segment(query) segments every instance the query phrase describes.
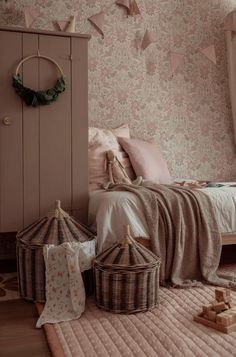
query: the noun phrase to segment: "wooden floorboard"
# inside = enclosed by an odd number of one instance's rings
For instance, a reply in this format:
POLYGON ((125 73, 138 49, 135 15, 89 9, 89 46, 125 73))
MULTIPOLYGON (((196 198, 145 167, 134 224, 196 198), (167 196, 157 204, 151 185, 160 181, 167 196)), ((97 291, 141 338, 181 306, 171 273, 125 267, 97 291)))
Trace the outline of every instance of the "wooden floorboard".
POLYGON ((34 304, 26 302, 23 300, 13 300, 9 301, 4 301, 0 302, 0 357, 50 357, 51 355, 43 329, 36 329, 35 326, 38 316, 34 304))

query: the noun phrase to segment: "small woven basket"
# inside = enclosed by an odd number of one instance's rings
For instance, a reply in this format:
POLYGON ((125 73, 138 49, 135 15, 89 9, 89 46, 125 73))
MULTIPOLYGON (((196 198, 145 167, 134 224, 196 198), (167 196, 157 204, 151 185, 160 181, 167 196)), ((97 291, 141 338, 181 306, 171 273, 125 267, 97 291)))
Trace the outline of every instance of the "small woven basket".
MULTIPOLYGON (((64 211, 60 208, 60 201, 56 201, 56 208, 47 214, 47 216, 41 218, 17 234, 17 261, 18 269, 19 291, 21 297, 27 300, 44 303, 46 301, 45 288, 45 266, 43 254, 43 247, 47 244, 59 245, 65 242, 84 242, 90 240, 94 240, 95 245, 95 236, 89 229, 80 223, 77 222, 64 211)), ((87 294, 92 293, 91 280, 92 273, 90 275, 88 270, 82 273, 82 274, 87 294)))
POLYGON ((97 306, 105 310, 117 313, 133 313, 150 310, 155 307, 158 303, 159 279, 160 259, 150 251, 138 243, 131 237, 128 224, 124 228, 124 239, 120 242, 114 245, 98 255, 94 261, 95 289, 95 297, 97 306))

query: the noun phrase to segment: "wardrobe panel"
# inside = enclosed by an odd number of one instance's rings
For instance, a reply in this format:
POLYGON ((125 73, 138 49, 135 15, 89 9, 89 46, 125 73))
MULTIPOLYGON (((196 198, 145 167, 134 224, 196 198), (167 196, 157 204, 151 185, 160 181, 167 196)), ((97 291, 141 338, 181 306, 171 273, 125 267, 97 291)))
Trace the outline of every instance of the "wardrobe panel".
MULTIPOLYGON (((39 214, 39 108, 35 108, 27 106, 23 103, 23 157, 24 189, 23 193, 24 197, 24 226, 28 225, 38 218, 39 214)), ((38 90, 39 88, 39 61, 37 58, 33 58, 23 64, 22 69, 24 85, 33 89, 38 90)), ((35 54, 37 54, 38 48, 38 34, 29 34, 23 33, 23 57, 35 54)))
MULTIPOLYGON (((87 217, 88 193, 88 100, 87 67, 88 35, 84 35, 44 31, 36 31, 32 29, 8 28, 0 27, 0 34, 1 51, 0 56, 0 232, 11 232, 18 231, 46 213, 51 209, 56 199, 61 199, 63 208, 81 220, 86 221, 87 217), (60 94, 58 100, 49 105, 36 107, 27 106, 15 92, 12 86, 12 76, 21 59, 33 54, 37 54, 39 49, 39 54, 51 57, 62 67, 66 80, 66 91, 60 94)), ((60 75, 56 66, 42 58, 34 58, 24 62, 20 70, 24 85, 36 90, 50 88, 54 86, 57 79, 60 75)))
POLYGON ((72 87, 72 161, 72 214, 76 217, 86 222, 87 218, 88 192, 88 123, 88 62, 87 58, 88 46, 88 41, 81 39, 71 38, 72 60, 72 69, 71 73, 72 87), (81 176, 81 169, 85 170, 81 176))
POLYGON ((16 32, 0 31, 1 54, 0 55, 0 232, 6 232, 15 231, 23 227, 23 189, 22 166, 22 106, 21 99, 16 95, 12 86, 12 76, 18 63, 22 58, 22 34, 16 32), (6 117, 10 119, 3 122, 6 117))
MULTIPOLYGON (((60 199, 62 203, 62 207, 67 210, 71 211, 71 117, 71 97, 70 74, 70 37, 56 37, 44 35, 39 35, 39 48, 40 54, 52 57, 62 67, 66 80, 66 91, 60 94, 58 100, 47 106, 40 107, 40 194, 40 215, 44 214, 51 208, 56 199, 60 199)), ((39 84, 41 89, 45 89, 53 87, 56 80, 60 75, 56 67, 51 63, 42 59, 39 63, 39 84)))

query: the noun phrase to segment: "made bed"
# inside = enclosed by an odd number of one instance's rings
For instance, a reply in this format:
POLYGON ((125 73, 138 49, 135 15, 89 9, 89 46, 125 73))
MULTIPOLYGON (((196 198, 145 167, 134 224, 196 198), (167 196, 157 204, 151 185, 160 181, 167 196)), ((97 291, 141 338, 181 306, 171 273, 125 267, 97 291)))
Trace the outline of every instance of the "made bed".
MULTIPOLYGON (((122 224, 127 223, 130 225, 132 233, 135 237, 141 237, 149 241, 151 227, 148 227, 145 217, 141 202, 137 196, 131 192, 117 192, 113 191, 97 190, 90 193, 89 210, 89 224, 97 230, 98 244, 98 251, 104 250, 118 240, 122 235, 122 224)), ((199 189, 209 196, 214 208, 215 213, 221 234, 223 245, 236 244, 236 187, 223 186, 221 187, 212 187, 199 189)))
POLYGON ((110 247, 122 237, 123 226, 129 224, 131 229, 132 235, 161 259, 161 275, 160 280, 162 284, 170 282, 172 285, 181 287, 192 286, 203 280, 215 285, 228 286, 228 282, 217 276, 216 272, 218 268, 223 244, 236 244, 236 217, 235 213, 236 201, 236 194, 235 183, 217 183, 206 181, 175 181, 171 176, 167 164, 160 151, 155 144, 138 139, 130 138, 129 125, 124 125, 112 131, 96 128, 89 128, 89 186, 90 190, 89 211, 89 223, 97 232, 97 249, 98 253, 110 247))

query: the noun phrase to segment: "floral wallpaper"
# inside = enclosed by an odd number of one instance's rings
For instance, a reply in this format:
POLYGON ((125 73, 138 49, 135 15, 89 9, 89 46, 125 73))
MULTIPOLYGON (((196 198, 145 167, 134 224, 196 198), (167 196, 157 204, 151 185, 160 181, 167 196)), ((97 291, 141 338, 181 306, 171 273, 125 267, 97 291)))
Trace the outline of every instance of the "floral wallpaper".
POLYGON ((223 25, 224 16, 236 7, 236 0, 137 0, 142 15, 127 18, 124 9, 115 5, 115 0, 0 0, 0 25, 24 26, 23 7, 35 7, 43 12, 44 16, 37 19, 32 27, 53 30, 50 20, 67 20, 72 15, 77 15, 76 31, 84 33, 90 33, 92 37, 89 44, 89 117, 90 125, 112 128, 129 122, 133 136, 156 142, 163 152, 173 177, 215 180, 236 180, 236 154, 233 133, 228 87, 226 53, 223 25), (86 19, 106 8, 104 39, 86 19), (171 75, 169 56, 169 50, 185 54, 185 61, 177 70, 175 76, 171 75), (144 51, 140 51, 140 42, 147 27, 157 34, 157 42, 151 45, 144 51), (199 47, 209 46, 215 44, 217 60, 216 66, 198 51, 199 47))

